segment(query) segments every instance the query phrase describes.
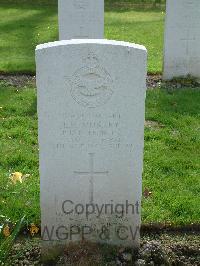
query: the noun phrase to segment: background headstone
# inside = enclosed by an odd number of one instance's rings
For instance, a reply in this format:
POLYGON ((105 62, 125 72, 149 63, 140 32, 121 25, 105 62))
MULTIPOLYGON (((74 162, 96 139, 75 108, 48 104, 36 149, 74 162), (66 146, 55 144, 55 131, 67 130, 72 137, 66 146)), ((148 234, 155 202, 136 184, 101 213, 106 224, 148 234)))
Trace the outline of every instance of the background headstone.
POLYGON ((165 33, 164 56, 164 73, 163 75, 164 79, 172 79, 173 77, 177 77, 190 75, 195 77, 200 78, 200 0, 167 0, 166 18, 165 27, 165 33))
POLYGON ((59 0, 58 3, 59 30, 59 40, 80 39, 99 39, 104 38, 104 0, 59 0))
POLYGON ((36 50, 38 101, 39 131, 42 223, 42 236, 47 253, 53 248, 55 253, 55 245, 63 245, 69 242, 84 239, 97 242, 105 242, 109 244, 137 247, 139 243, 140 213, 140 205, 142 186, 142 177, 145 105, 146 81, 146 50, 143 46, 122 42, 103 40, 71 40, 39 45, 36 50), (97 206, 102 213, 98 214, 97 206), (86 206, 90 206, 88 212, 86 206), (92 213, 95 205, 95 213, 92 213))

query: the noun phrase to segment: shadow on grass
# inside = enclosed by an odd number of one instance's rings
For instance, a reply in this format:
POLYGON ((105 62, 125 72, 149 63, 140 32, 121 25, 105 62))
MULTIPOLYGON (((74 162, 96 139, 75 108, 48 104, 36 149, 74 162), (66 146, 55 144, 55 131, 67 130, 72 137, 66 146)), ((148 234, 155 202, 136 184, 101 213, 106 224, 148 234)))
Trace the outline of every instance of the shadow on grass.
POLYGON ((57 2, 59 1, 56 0, 1 0, 1 5, 7 5, 5 6, 10 5, 8 6, 14 5, 16 6, 20 4, 20 8, 22 4, 24 6, 29 6, 30 8, 30 4, 32 6, 55 6, 55 7, 57 6, 57 2))
POLYGON ((183 117, 188 117, 188 116, 192 117, 200 118, 199 112, 200 108, 199 101, 200 103, 200 87, 198 88, 192 89, 186 88, 188 89, 178 89, 174 90, 170 89, 165 89, 163 88, 152 93, 151 91, 147 92, 148 97, 147 98, 147 108, 150 112, 148 112, 148 117, 150 113, 151 113, 150 109, 155 108, 155 104, 156 105, 157 113, 164 114, 165 117, 173 118, 174 117, 180 117, 180 115, 183 117))
MULTIPOLYGON (((44 0, 39 4, 38 0, 34 1, 22 0, 22 3, 18 0, 6 2, 3 0, 4 4, 1 5, 1 13, 3 18, 0 24, 1 37, 2 41, 0 44, 1 55, 0 62, 0 69, 2 73, 16 73, 35 74, 35 70, 34 51, 37 44, 56 40, 58 39, 57 18, 57 1, 51 4, 49 0, 44 0)), ((145 4, 141 6, 124 3, 120 6, 113 5, 106 1, 106 12, 114 12, 114 16, 106 18, 106 22, 105 26, 107 38, 121 40, 137 42, 146 45, 150 50, 149 71, 156 73, 161 70, 161 65, 162 55, 160 55, 161 48, 161 41, 158 32, 160 35, 160 25, 156 25, 163 22, 159 18, 160 8, 147 9, 145 4), (142 12, 138 15, 142 21, 137 22, 138 18, 137 16, 135 20, 132 14, 131 14, 129 19, 119 17, 120 13, 116 14, 120 11, 123 16, 123 13, 131 10, 136 10, 142 12), (149 12, 150 9, 153 13, 148 18, 146 22, 144 11, 149 12), (159 66, 157 65, 157 61, 159 62, 159 66), (157 50, 152 48, 157 47, 157 50), (157 60, 157 55, 160 58, 157 60), (156 46, 158 42, 159 47, 156 46)))
POLYGON ((37 96, 35 95, 32 102, 30 106, 27 110, 26 114, 28 115, 26 116, 33 116, 37 114, 37 96))
POLYGON ((112 12, 123 12, 132 11, 143 12, 147 12, 151 11, 156 12, 164 11, 166 9, 166 5, 165 3, 159 4, 155 4, 155 1, 152 1, 152 0, 144 2, 140 0, 136 1, 132 0, 122 1, 109 0, 105 1, 105 11, 112 12))
POLYGON ((51 22, 52 18, 56 16, 57 12, 57 8, 52 6, 48 7, 32 5, 23 5, 9 4, 11 5, 6 4, 1 6, 1 10, 5 10, 5 14, 11 12, 9 20, 5 20, 1 21, 0 26, 0 30, 2 34, 2 39, 3 41, 0 46, 1 56, 2 54, 1 61, 6 63, 2 65, 6 65, 6 72, 10 72, 10 67, 12 70, 12 65, 16 65, 16 69, 15 72, 34 73, 35 65, 33 59, 36 45, 40 43, 45 42, 51 41, 57 39, 58 35, 58 30, 50 30, 47 34, 47 30, 42 28, 43 25, 46 26, 45 23, 51 22), (16 10, 20 10, 22 16, 18 17, 16 10), (28 69, 32 69, 34 71, 26 71, 28 65, 28 69), (25 63, 23 67, 23 62, 17 63, 22 60, 25 63), (6 62, 6 58, 9 53, 9 57, 6 62), (14 15, 11 14, 13 10, 14 15))

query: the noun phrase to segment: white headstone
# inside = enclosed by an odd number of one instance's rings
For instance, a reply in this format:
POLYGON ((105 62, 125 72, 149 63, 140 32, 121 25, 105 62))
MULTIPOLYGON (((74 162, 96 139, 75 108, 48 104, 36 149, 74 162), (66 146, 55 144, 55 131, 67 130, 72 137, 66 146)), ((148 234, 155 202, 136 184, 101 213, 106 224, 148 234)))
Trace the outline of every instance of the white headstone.
POLYGON ((99 39, 104 38, 104 0, 59 0, 58 3, 59 30, 59 40, 80 39, 99 39))
POLYGON ((200 0, 167 0, 165 31, 164 66, 164 79, 172 79, 173 77, 177 77, 190 75, 195 77, 200 78, 200 0))
POLYGON ((105 242, 110 244, 137 247, 139 244, 140 208, 142 185, 143 139, 145 108, 146 78, 146 50, 143 46, 122 42, 103 40, 72 40, 50 43, 37 46, 36 53, 38 100, 40 158, 41 196, 42 228, 42 237, 48 252, 57 245, 85 239, 96 242, 105 242))

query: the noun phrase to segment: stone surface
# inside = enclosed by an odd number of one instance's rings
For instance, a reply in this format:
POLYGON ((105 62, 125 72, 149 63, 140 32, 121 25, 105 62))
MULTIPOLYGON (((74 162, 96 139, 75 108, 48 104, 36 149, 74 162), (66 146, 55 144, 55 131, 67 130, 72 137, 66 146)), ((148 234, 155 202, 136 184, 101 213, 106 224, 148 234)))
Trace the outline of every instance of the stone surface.
POLYGON ((40 161, 41 195, 42 229, 42 237, 47 251, 56 246, 78 240, 87 240, 112 244, 135 247, 139 246, 140 206, 142 183, 142 174, 143 156, 145 100, 146 84, 146 50, 143 46, 122 42, 103 40, 72 40, 51 43, 37 46, 36 53, 39 129, 40 161))
POLYGON ((58 3, 59 30, 59 40, 80 39, 99 39, 104 38, 104 0, 59 0, 58 3))
POLYGON ((163 76, 165 80, 174 78, 172 77, 177 77, 191 75, 195 77, 200 78, 200 0, 167 0, 166 19, 165 28, 164 63, 164 71, 163 76))

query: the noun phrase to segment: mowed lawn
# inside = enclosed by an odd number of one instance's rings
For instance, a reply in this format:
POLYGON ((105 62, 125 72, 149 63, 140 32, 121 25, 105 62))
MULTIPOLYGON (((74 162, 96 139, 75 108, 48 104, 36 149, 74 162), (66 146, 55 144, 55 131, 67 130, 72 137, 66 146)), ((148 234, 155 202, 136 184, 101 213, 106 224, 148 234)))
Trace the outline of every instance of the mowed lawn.
MULTIPOLYGON (((147 95, 146 108, 145 144, 144 161, 143 188, 147 197, 143 197, 142 210, 142 219, 143 223, 157 222, 167 222, 178 225, 196 223, 200 222, 200 210, 199 206, 200 198, 200 116, 199 111, 200 95, 199 90, 189 89, 174 91, 170 91, 157 89, 148 91, 147 95)), ((0 164, 0 225, 7 220, 16 221, 24 215, 26 215, 27 224, 33 223, 40 224, 38 156, 37 129, 36 98, 36 89, 30 87, 21 89, 17 89, 2 83, 0 85, 0 145, 1 149, 0 164), (30 174, 23 183, 17 182, 16 185, 11 182, 8 175, 13 172, 21 172, 24 174, 30 174)))
MULTIPOLYGON (((44 2, 40 1, 8 0, 9 1, 1 0, 0 9, 0 55, 0 72, 12 72, 35 73, 34 51, 37 44, 52 41, 58 40, 57 6, 54 1, 46 0, 44 2)), ((125 4, 119 7, 107 4, 105 10, 105 38, 133 42, 145 45, 148 50, 148 71, 153 73, 162 71, 163 37, 164 20, 165 14, 161 9, 147 9, 141 8, 139 9, 125 3, 125 4)))

